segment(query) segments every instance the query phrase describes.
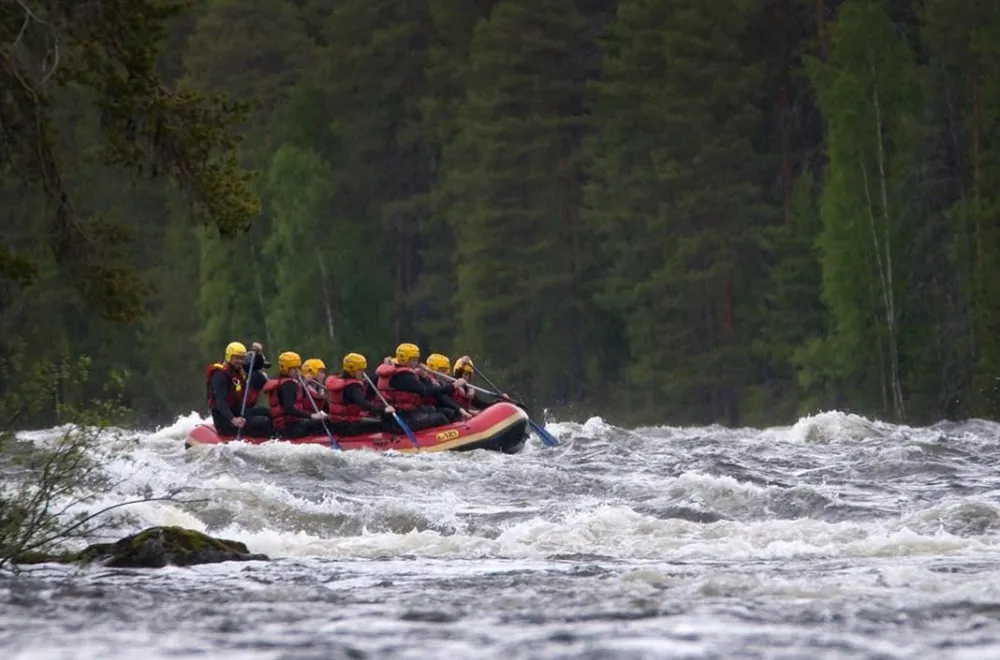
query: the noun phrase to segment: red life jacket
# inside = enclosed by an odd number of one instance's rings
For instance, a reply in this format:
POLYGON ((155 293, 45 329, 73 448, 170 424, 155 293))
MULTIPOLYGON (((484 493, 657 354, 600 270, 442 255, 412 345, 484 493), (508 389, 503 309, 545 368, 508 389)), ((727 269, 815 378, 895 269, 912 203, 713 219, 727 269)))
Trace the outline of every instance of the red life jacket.
POLYGON ((334 375, 327 378, 325 383, 329 396, 329 412, 330 418, 339 421, 353 422, 361 420, 364 416, 365 411, 360 407, 354 404, 346 404, 343 397, 345 389, 349 386, 355 384, 360 385, 363 392, 365 386, 363 382, 355 378, 344 378, 334 375))
POLYGON ((305 392, 295 379, 287 377, 279 377, 281 378, 268 380, 262 391, 268 395, 273 426, 276 431, 281 431, 288 426, 301 420, 302 418, 286 414, 280 402, 278 390, 287 382, 295 382, 297 387, 297 395, 294 407, 299 410, 310 413, 314 412, 305 397, 305 392))
POLYGON ((328 406, 326 393, 319 384, 314 381, 307 381, 308 387, 308 392, 316 406, 314 410, 308 400, 303 399, 308 406, 307 412, 313 413, 317 410, 326 412, 328 410, 328 406))
POLYGON ((419 378, 415 370, 407 367, 401 367, 394 364, 382 364, 375 370, 378 377, 377 388, 383 395, 389 404, 399 411, 411 411, 417 409, 422 403, 423 398, 419 394, 392 389, 389 384, 392 377, 399 373, 411 373, 419 378))
MULTIPOLYGON (((433 387, 440 387, 442 384, 440 380, 431 372, 424 371, 420 374, 420 378, 433 387)), ((435 396, 427 396, 425 397, 421 397, 421 405, 430 406, 439 406, 438 398, 435 396)))
MULTIPOLYGON (((210 411, 215 408, 217 403, 213 395, 211 383, 213 375, 219 371, 224 372, 231 380, 231 386, 227 388, 227 400, 223 403, 238 415, 242 405, 244 393, 243 389, 246 385, 246 374, 242 371, 237 371, 228 363, 214 363, 207 366, 206 373, 207 403, 210 411)), ((248 406, 251 403, 248 396, 248 406)))
POLYGON ((451 395, 452 399, 456 401, 461 408, 468 411, 470 409, 473 402, 473 398, 465 388, 456 387, 451 395))

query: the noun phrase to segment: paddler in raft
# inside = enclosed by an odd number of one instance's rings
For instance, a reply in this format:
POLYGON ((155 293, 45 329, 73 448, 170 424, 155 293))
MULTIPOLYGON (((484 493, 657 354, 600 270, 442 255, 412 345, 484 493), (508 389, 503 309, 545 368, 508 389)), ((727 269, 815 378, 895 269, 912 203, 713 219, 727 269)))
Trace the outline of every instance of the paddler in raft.
MULTIPOLYGON (((325 384, 329 399, 329 427, 334 434, 340 436, 352 436, 380 432, 383 425, 380 411, 373 402, 374 396, 364 379, 365 371, 368 365, 365 356, 352 352, 344 356, 342 363, 342 372, 338 375, 332 375, 326 379, 325 384)), ((395 409, 390 406, 383 411, 387 414, 393 413, 395 409)))
POLYGON ((401 416, 411 429, 416 430, 449 424, 449 418, 437 408, 447 408, 455 411, 460 418, 470 418, 470 413, 462 409, 450 396, 456 385, 460 386, 465 385, 464 381, 439 385, 434 385, 420 377, 420 348, 411 343, 402 343, 397 347, 395 357, 391 362, 379 366, 375 372, 378 377, 377 388, 401 416), (437 405, 429 405, 428 401, 433 401, 437 405))
MULTIPOLYGON (((469 404, 474 393, 467 385, 453 384, 453 389, 448 397, 457 404, 458 409, 454 409, 443 406, 439 406, 437 397, 429 398, 424 400, 424 405, 434 406, 452 422, 458 421, 460 417, 459 409, 471 412, 469 404)), ((442 354, 434 353, 427 357, 425 363, 421 366, 423 379, 435 387, 443 386, 452 382, 451 380, 440 376, 449 376, 451 368, 450 358, 442 354)))
POLYGON ((262 369, 266 364, 261 344, 256 342, 252 344, 254 359, 252 364, 247 365, 247 350, 244 344, 232 341, 226 346, 224 362, 210 364, 206 370, 207 403, 217 434, 227 436, 235 436, 240 433, 250 437, 269 437, 273 431, 268 409, 255 406, 260 392, 267 382, 267 376, 262 369), (249 385, 247 372, 250 368, 249 385))
POLYGON ((309 436, 327 435, 323 424, 328 415, 321 411, 317 412, 313 409, 305 389, 299 381, 301 374, 302 360, 299 354, 289 351, 281 354, 278 359, 279 369, 279 378, 268 381, 262 391, 268 395, 274 430, 280 436, 290 438, 299 438, 309 436))
POLYGON ((439 375, 440 382, 453 381, 457 384, 460 380, 466 384, 456 387, 451 396, 464 410, 474 413, 485 409, 501 400, 512 401, 506 394, 490 395, 486 398, 483 393, 472 386, 471 382, 474 375, 474 366, 470 357, 466 355, 461 356, 455 363, 452 369, 448 356, 435 354, 429 357, 425 363, 426 370, 439 375))
MULTIPOLYGON (((329 413, 327 399, 327 392, 323 382, 326 380, 326 368, 325 364, 321 359, 315 358, 311 358, 304 361, 301 368, 301 374, 307 390, 316 405, 316 410, 318 410, 329 413)), ((309 411, 313 411, 311 407, 309 411)))

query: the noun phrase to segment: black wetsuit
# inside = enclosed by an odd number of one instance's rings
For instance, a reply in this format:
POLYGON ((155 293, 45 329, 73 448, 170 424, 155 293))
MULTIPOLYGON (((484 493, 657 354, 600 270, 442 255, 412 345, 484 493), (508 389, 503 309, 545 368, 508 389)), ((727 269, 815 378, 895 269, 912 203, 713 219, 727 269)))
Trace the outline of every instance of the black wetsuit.
POLYGON ((426 398, 433 398, 438 402, 437 406, 421 406, 413 411, 398 411, 405 423, 413 430, 445 425, 461 416, 461 407, 449 396, 454 388, 452 384, 436 385, 423 380, 413 373, 403 371, 392 376, 389 383, 390 388, 401 391, 414 393, 426 398))
MULTIPOLYGON (((234 386, 230 375, 220 370, 212 374, 210 385, 214 400, 216 404, 211 411, 214 427, 219 435, 230 436, 236 436, 240 431, 232 422, 233 418, 240 416, 241 411, 238 406, 234 409, 227 404, 231 390, 234 386)), ((246 421, 241 434, 250 437, 270 437, 272 433, 272 428, 269 408, 256 406, 247 408, 242 415, 246 421)), ((267 381, 267 375, 261 371, 254 371, 247 386, 252 390, 260 390, 267 381)), ((256 403, 248 399, 248 407, 256 403)))
MULTIPOLYGON (((332 420, 328 422, 333 433, 340 436, 352 436, 378 432, 383 428, 382 413, 368 396, 368 387, 360 383, 352 383, 343 389, 342 397, 344 405, 355 405, 369 415, 371 419, 364 419, 356 421, 332 420)), ((351 378, 350 374, 342 373, 341 378, 351 378)))
POLYGON ((309 436, 326 435, 327 433, 322 420, 315 420, 310 417, 315 411, 307 412, 300 409, 296 406, 301 386, 292 379, 282 384, 277 391, 278 400, 286 419, 281 435, 290 438, 299 438, 309 436))

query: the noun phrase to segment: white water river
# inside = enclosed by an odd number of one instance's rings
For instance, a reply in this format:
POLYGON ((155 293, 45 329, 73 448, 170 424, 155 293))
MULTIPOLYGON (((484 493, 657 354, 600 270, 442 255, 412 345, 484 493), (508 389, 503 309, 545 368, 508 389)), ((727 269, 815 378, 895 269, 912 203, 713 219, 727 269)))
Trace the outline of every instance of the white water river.
MULTIPOLYGON (((800 420, 794 427, 766 429, 672 428, 617 429, 600 421, 547 424, 562 446, 546 449, 534 437, 519 456, 484 452, 403 456, 272 444, 183 449, 184 434, 201 419, 193 414, 160 431, 110 440, 101 453, 109 476, 120 483, 103 503, 182 486, 195 504, 147 503, 130 508, 134 518, 118 536, 152 525, 179 525, 241 541, 274 560, 143 571, 39 565, 17 578, 0 575, 0 656, 6 660, 93 658, 220 658, 295 660, 350 658, 623 658, 1000 659, 1000 424, 977 421, 914 429, 832 412, 800 420)), ((22 435, 39 443, 59 432, 55 430, 22 435)))

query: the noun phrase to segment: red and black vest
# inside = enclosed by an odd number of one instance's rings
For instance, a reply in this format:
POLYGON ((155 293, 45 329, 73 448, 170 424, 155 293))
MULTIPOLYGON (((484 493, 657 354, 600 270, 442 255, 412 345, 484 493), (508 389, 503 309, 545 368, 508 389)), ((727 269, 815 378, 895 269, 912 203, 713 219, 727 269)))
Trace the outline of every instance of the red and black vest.
POLYGON ((301 386, 294 378, 282 377, 277 379, 272 379, 267 382, 262 391, 268 395, 273 427, 276 431, 281 431, 291 424, 298 422, 303 418, 286 414, 280 401, 279 392, 280 387, 288 382, 296 382, 297 394, 294 406, 299 410, 310 413, 314 412, 306 399, 306 394, 301 386))
MULTIPOLYGON (((441 381, 431 372, 424 371, 420 374, 420 378, 433 387, 441 387, 442 385, 441 381)), ((421 398, 421 404, 427 406, 439 406, 438 396, 426 396, 421 398)))
POLYGON ((399 411, 409 411, 416 410, 422 403, 423 397, 416 393, 392 389, 389 384, 393 376, 400 373, 410 373, 419 376, 414 369, 393 364, 382 364, 376 370, 377 380, 377 388, 383 395, 389 404, 399 411))
POLYGON ((347 387, 354 384, 361 386, 363 392, 366 385, 357 378, 344 378, 335 375, 327 378, 325 383, 329 398, 329 409, 328 413, 331 419, 339 421, 355 422, 364 418, 365 410, 355 404, 347 404, 344 400, 344 392, 347 387))
POLYGON ((207 367, 206 372, 207 404, 210 411, 215 408, 217 403, 214 397, 211 384, 213 375, 219 371, 223 372, 232 380, 227 390, 227 399, 225 403, 237 415, 242 405, 244 392, 246 385, 246 374, 242 371, 237 371, 228 363, 213 363, 207 367))
POLYGON ((473 397, 469 395, 469 391, 464 388, 456 387, 452 393, 451 396, 462 409, 469 411, 473 402, 473 397))
POLYGON ((317 410, 325 412, 328 410, 327 395, 322 386, 318 382, 306 380, 309 395, 317 406, 314 410, 308 400, 303 401, 309 405, 307 412, 313 413, 317 410))

